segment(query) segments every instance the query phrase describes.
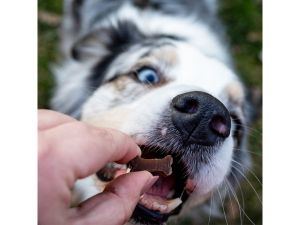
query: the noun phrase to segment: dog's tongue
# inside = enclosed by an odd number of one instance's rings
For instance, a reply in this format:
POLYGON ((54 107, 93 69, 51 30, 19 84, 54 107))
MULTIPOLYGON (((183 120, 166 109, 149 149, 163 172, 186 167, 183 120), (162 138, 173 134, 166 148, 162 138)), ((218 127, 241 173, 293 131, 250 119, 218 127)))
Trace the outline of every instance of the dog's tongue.
POLYGON ((160 176, 158 180, 155 183, 146 193, 149 194, 162 197, 167 199, 168 198, 173 197, 169 195, 172 194, 172 190, 174 190, 175 184, 175 179, 174 175, 171 175, 167 177, 162 177, 160 176))

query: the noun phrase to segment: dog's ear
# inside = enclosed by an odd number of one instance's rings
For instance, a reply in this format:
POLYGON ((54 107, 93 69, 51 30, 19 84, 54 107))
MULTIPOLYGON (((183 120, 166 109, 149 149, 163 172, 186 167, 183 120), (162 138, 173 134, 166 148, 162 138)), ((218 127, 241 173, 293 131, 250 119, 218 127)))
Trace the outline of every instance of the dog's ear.
MULTIPOLYGON (((73 47, 75 43, 78 47, 81 41, 82 46, 89 47, 102 42, 95 42, 93 41, 100 36, 92 34, 94 35, 84 36, 89 33, 101 24, 97 23, 104 19, 108 18, 109 14, 117 10, 121 6, 120 1, 110 0, 112 1, 78 0, 64 0, 64 13, 63 20, 61 30, 61 48, 65 57, 70 57, 71 55, 73 47)), ((101 36, 101 41, 105 37, 105 33, 103 38, 101 36)), ((87 54, 90 55, 90 53, 87 54)))
POLYGON ((75 43, 72 47, 70 51, 71 55, 71 57, 78 61, 92 61, 90 62, 96 61, 104 57, 109 54, 110 50, 109 49, 110 44, 111 46, 111 42, 110 33, 108 29, 101 29, 88 34, 84 36, 77 41, 75 43))
POLYGON ((77 37, 80 32, 80 24, 82 19, 81 16, 81 10, 83 6, 84 2, 85 1, 79 0, 64 0, 63 11, 63 19, 61 28, 60 32, 61 40, 61 47, 60 45, 63 54, 67 57, 69 56, 71 47, 75 41, 78 37, 77 37))
POLYGON ((79 61, 98 61, 111 54, 115 54, 116 55, 124 51, 133 44, 141 43, 145 38, 145 36, 138 28, 133 22, 125 20, 121 21, 117 21, 114 25, 110 25, 106 27, 101 27, 91 31, 86 35, 78 39, 72 47, 70 51, 73 58, 79 61))

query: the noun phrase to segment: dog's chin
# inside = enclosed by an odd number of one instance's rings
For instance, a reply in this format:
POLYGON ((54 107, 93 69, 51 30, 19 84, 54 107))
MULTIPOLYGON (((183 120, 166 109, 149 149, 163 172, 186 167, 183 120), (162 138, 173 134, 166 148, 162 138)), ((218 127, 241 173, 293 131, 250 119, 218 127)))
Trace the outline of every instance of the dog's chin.
MULTIPOLYGON (((152 174, 159 176, 157 182, 147 191, 141 197, 137 206, 136 207, 132 217, 133 220, 139 223, 146 224, 160 224, 166 222, 171 215, 175 215, 179 213, 183 205, 191 192, 193 192, 193 188, 194 188, 192 180, 188 176, 185 167, 176 155, 172 155, 172 153, 167 153, 173 156, 172 174, 168 176, 163 176, 159 174, 152 174)), ((164 151, 160 151, 157 147, 141 146, 142 152, 142 158, 162 158, 167 155, 164 151)))

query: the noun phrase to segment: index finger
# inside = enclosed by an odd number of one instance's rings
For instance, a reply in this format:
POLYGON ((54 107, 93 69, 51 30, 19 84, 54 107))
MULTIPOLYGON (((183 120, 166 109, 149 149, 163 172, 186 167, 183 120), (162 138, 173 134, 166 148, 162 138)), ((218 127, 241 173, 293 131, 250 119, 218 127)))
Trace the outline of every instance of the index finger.
POLYGON ((38 112, 38 129, 41 130, 49 129, 62 124, 65 123, 77 121, 75 119, 67 115, 51 110, 43 109, 39 109, 38 112))
POLYGON ((128 136, 116 130, 105 128, 97 128, 81 122, 70 122, 45 131, 43 136, 49 144, 48 148, 49 148, 51 158, 48 163, 52 164, 52 169, 58 167, 59 170, 69 171, 72 175, 73 179, 80 179, 95 173, 107 163, 112 162, 126 163, 142 152, 134 141, 128 136))

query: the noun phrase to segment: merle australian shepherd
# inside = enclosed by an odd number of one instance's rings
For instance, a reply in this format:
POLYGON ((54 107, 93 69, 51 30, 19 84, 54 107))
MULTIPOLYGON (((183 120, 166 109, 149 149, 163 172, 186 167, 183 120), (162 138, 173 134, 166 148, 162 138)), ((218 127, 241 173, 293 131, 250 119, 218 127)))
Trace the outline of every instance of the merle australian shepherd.
MULTIPOLYGON (((142 149, 142 156, 148 158, 159 158, 169 155, 173 156, 173 174, 167 177, 161 176, 154 186, 140 199, 132 217, 132 223, 149 224, 162 224, 177 215, 189 214, 197 208, 197 215, 203 215, 212 203, 217 208, 217 198, 211 199, 214 194, 224 197, 224 188, 233 191, 240 177, 236 170, 241 170, 251 164, 246 149, 246 136, 244 127, 248 122, 247 118, 248 106, 245 100, 245 89, 233 68, 232 60, 223 37, 223 28, 217 17, 217 2, 213 0, 65 0, 64 15, 61 37, 61 49, 64 58, 55 69, 56 87, 51 107, 95 126, 115 128, 131 136, 142 149)), ((107 173, 110 169, 114 171, 126 169, 126 166, 113 163, 93 176, 78 181, 74 189, 74 202, 80 202, 102 191, 108 180, 113 179, 113 173, 107 173)))

